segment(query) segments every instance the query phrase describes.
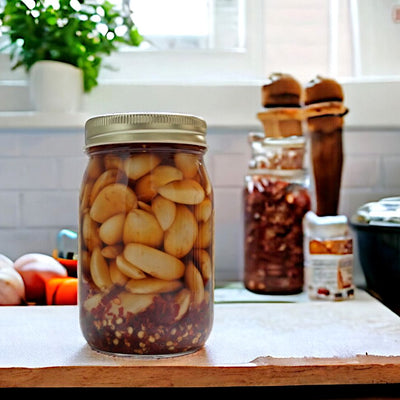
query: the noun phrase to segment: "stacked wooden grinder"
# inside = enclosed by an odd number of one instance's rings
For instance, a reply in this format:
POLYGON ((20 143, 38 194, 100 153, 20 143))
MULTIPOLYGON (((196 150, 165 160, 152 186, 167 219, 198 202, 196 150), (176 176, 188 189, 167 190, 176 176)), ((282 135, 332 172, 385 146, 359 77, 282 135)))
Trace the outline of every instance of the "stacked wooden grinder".
POLYGON ((354 293, 352 282, 352 243, 348 229, 347 218, 338 214, 343 158, 342 134, 344 117, 348 110, 343 104, 343 89, 336 81, 318 76, 303 87, 292 75, 275 72, 261 89, 263 111, 256 114, 264 129, 261 133, 249 133, 249 141, 251 148, 251 158, 245 179, 244 202, 245 241, 244 246, 244 284, 249 291, 262 294, 295 294, 307 289, 310 298, 320 298, 337 300, 351 297, 354 293), (315 191, 314 202, 310 198, 306 151, 307 147, 310 151, 310 163, 313 187, 315 191))

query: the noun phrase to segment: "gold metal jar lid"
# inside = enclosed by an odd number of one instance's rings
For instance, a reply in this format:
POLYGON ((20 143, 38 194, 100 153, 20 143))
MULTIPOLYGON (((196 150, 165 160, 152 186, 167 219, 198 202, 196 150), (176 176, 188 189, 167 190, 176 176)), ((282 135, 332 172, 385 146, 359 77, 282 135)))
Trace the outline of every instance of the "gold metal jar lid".
POLYGON ((157 143, 188 144, 206 147, 206 134, 207 126, 205 120, 194 115, 173 113, 118 113, 95 116, 89 119, 85 125, 85 149, 95 146, 112 144, 135 143, 157 143))

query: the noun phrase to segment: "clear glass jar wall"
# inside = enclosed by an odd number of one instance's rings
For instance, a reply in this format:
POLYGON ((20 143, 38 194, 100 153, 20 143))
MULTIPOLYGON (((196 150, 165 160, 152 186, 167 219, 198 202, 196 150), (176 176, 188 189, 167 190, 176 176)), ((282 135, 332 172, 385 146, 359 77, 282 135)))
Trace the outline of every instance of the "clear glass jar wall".
POLYGON ((249 172, 245 179, 244 198, 244 221, 245 227, 244 242, 244 255, 245 259, 244 278, 245 287, 251 291, 264 294, 294 294, 302 291, 304 282, 304 265, 302 221, 306 212, 310 210, 311 202, 308 190, 308 176, 303 167, 304 150, 305 142, 303 137, 275 138, 264 138, 251 134, 252 158, 249 164, 249 172))
MULTIPOLYGON (((89 159, 80 194, 79 289, 80 323, 84 336, 93 349, 111 353, 149 355, 168 355, 195 351, 203 346, 211 330, 213 318, 214 262, 214 216, 212 188, 204 165, 203 156, 206 148, 202 145, 179 143, 119 143, 93 146, 87 149, 89 159)), ((172 135, 164 132, 160 137, 167 141, 172 135)), ((179 137, 179 129, 175 129, 174 138, 179 137)))

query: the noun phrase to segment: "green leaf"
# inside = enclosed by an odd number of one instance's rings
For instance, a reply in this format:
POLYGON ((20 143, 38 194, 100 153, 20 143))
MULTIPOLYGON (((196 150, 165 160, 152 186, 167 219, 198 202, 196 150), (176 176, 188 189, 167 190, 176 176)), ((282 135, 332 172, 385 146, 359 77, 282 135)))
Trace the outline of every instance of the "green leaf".
POLYGON ((135 46, 139 46, 143 40, 143 38, 139 33, 136 27, 134 27, 129 31, 130 43, 131 45, 135 46))

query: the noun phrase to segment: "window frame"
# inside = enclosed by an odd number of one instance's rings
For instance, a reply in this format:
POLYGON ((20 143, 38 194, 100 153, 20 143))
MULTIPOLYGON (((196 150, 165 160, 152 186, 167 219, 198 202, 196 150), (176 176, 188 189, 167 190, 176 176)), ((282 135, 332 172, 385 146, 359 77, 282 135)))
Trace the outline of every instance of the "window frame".
MULTIPOLYGON (((203 116, 214 126, 240 126, 259 125, 255 114, 261 109, 260 98, 260 89, 266 78, 264 74, 264 61, 261 43, 264 39, 264 29, 261 8, 264 4, 264 0, 247 0, 246 5, 247 36, 245 42, 249 45, 246 51, 212 51, 123 51, 116 53, 105 61, 114 67, 125 66, 119 71, 109 71, 104 68, 99 79, 99 85, 88 95, 84 96, 82 113, 91 115, 106 112, 123 112, 157 110, 181 112, 189 111, 203 116), (179 73, 175 75, 167 73, 175 68, 179 73), (194 64, 194 68, 187 67, 194 64)), ((400 77, 356 77, 345 81, 339 80, 343 85, 346 96, 346 104, 351 109, 346 119, 346 127, 387 127, 393 129, 400 127, 400 115, 396 110, 396 105, 400 100, 400 77)), ((29 85, 27 75, 21 68, 11 72, 8 54, 0 53, 0 115, 5 123, 16 127, 20 126, 21 112, 29 115, 34 126, 39 128, 42 118, 31 117, 32 109, 29 99, 29 85), (13 122, 13 112, 17 112, 13 122)), ((68 116, 72 125, 76 124, 73 116, 68 116)), ((76 120, 81 121, 83 115, 77 115, 76 120)), ((66 119, 63 124, 69 124, 66 119)))
MULTIPOLYGON (((160 50, 132 48, 122 48, 119 52, 115 52, 110 56, 104 58, 103 67, 100 72, 99 79, 100 84, 105 84, 123 82, 177 82, 181 81, 196 82, 247 81, 261 78, 263 73, 263 57, 260 57, 260 48, 262 48, 263 32, 263 25, 260 11, 264 8, 264 0, 247 0, 244 5, 246 34, 244 49, 232 50, 222 50, 218 49, 212 50, 197 49, 191 50, 160 50)), ((29 78, 22 68, 12 71, 8 53, 0 53, 0 83, 6 81, 25 81, 29 78)))
POLYGON ((249 81, 261 78, 263 73, 264 59, 260 55, 260 48, 262 48, 263 32, 262 18, 257 18, 264 6, 264 0, 246 0, 245 5, 245 21, 246 33, 244 49, 223 50, 219 49, 155 50, 127 49, 113 54, 104 61, 115 68, 118 72, 103 68, 100 74, 100 81, 108 83, 113 82, 154 82, 158 83, 195 82, 202 83, 206 82, 249 81))

